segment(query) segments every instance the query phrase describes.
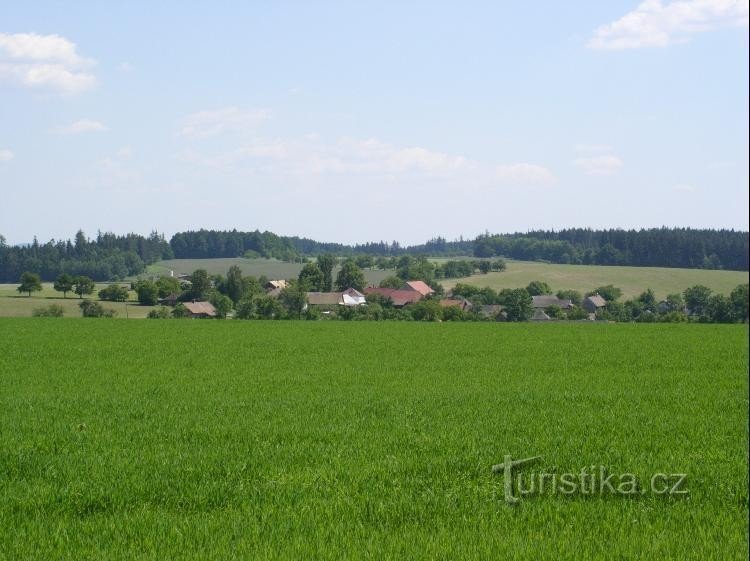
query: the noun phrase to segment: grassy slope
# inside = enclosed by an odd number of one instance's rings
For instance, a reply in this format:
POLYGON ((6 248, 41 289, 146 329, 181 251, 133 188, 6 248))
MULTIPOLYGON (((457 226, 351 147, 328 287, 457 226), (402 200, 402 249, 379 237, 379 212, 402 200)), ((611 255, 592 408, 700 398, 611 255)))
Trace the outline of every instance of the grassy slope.
POLYGON ((653 289, 659 299, 671 293, 680 292, 693 285, 702 284, 717 292, 728 294, 736 285, 748 282, 748 272, 666 268, 547 264, 543 263, 520 261, 508 261, 507 271, 478 275, 463 279, 453 279, 444 281, 444 286, 450 287, 461 281, 480 286, 489 286, 495 289, 524 287, 533 280, 546 281, 554 290, 567 289, 575 289, 585 293, 599 286, 612 284, 621 288, 625 298, 637 296, 647 288, 653 289))
POLYGON ((245 322, 4 319, 0 321, 0 549, 0 559, 376 559, 746 559, 748 502, 747 326, 697 325, 562 325, 245 322), (502 479, 489 471, 507 452, 517 457, 543 455, 541 468, 575 472, 592 463, 647 478, 655 472, 688 472, 689 500, 535 496, 513 509, 502 502, 502 479))

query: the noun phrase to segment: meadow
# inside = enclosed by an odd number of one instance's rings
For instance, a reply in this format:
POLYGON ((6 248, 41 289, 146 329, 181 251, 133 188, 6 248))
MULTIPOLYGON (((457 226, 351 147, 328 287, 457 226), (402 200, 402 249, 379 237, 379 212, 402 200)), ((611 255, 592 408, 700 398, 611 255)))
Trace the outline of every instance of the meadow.
POLYGON ((635 298, 649 287, 654 291, 657 298, 662 299, 672 293, 682 293, 685 289, 698 284, 707 286, 715 292, 727 295, 738 285, 748 283, 748 272, 716 270, 649 267, 553 264, 529 261, 517 261, 509 260, 505 271, 473 276, 461 279, 448 279, 441 282, 447 289, 458 283, 467 283, 483 287, 488 286, 494 289, 526 287, 530 281, 539 280, 547 282, 554 290, 571 289, 584 293, 598 287, 611 284, 622 289, 624 299, 635 298))
POLYGON ((310 322, 127 321, 86 319, 18 318, 0 320, 0 559, 521 559, 590 560, 598 559, 746 559, 748 519, 748 333, 746 325, 558 324, 310 322), (538 469, 577 472, 590 464, 635 474, 645 482, 656 472, 687 473, 688 496, 529 496, 513 507, 503 501, 503 477, 490 471, 507 453, 515 458, 542 455, 538 469))
MULTIPOLYGON (((243 275, 256 277, 265 276, 270 279, 288 279, 297 277, 303 265, 298 263, 285 262, 275 259, 258 258, 254 259, 236 258, 216 258, 214 259, 183 259, 163 260, 148 266, 147 273, 154 275, 169 275, 171 270, 176 274, 189 274, 198 269, 205 269, 210 274, 220 274, 225 275, 231 266, 236 265, 242 270, 243 275)), ((364 273, 368 282, 376 285, 384 278, 395 273, 392 271, 366 269, 364 273)), ((334 276, 339 269, 338 267, 334 269, 334 276)))
MULTIPOLYGON (((63 309, 65 317, 77 317, 82 315, 79 306, 81 299, 74 293, 68 293, 66 299, 61 293, 54 290, 53 283, 44 282, 42 286, 42 291, 32 293, 30 297, 25 294, 19 294, 17 290, 18 284, 0 284, 0 317, 28 317, 32 315, 34 309, 47 307, 52 304, 60 305, 63 309)), ((143 306, 138 303, 136 292, 130 291, 128 303, 120 302, 101 301, 96 294, 110 283, 97 283, 93 294, 85 296, 89 299, 99 301, 107 309, 112 309, 116 311, 117 317, 144 319, 155 306, 143 306)), ((130 282, 120 283, 120 285, 130 287, 130 282)))

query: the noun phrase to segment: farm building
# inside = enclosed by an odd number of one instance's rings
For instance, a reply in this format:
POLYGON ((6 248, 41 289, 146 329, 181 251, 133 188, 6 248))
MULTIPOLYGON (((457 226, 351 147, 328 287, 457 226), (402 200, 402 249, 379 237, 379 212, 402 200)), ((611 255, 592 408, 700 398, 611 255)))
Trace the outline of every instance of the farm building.
POLYGON ((358 306, 366 303, 365 295, 352 288, 339 292, 307 292, 307 301, 309 306, 334 306, 338 305, 345 306, 358 306))
POLYGON ((561 299, 553 295, 539 295, 537 296, 532 296, 532 307, 536 309, 544 309, 550 306, 557 306, 564 310, 570 309, 573 305, 572 300, 561 299))
POLYGON ((342 297, 343 305, 348 306, 356 306, 366 304, 366 299, 365 295, 353 288, 349 288, 342 292, 342 297))
POLYGON ((379 294, 386 298, 390 298, 393 304, 393 307, 399 308, 409 304, 417 302, 423 298, 423 295, 419 292, 412 290, 404 290, 389 288, 383 288, 369 287, 364 290, 365 295, 375 294, 379 294))
POLYGON ((596 313, 597 310, 606 306, 607 302, 604 298, 597 294, 590 296, 586 297, 583 301, 582 306, 587 312, 592 313, 596 313))
POLYGON ((494 305, 483 305, 479 307, 479 314, 484 317, 497 319, 499 321, 504 320, 507 316, 502 305, 492 304, 494 305))
POLYGON ((420 280, 415 281, 408 281, 400 288, 403 290, 415 291, 419 293, 423 296, 428 296, 434 293, 434 290, 431 288, 424 282, 420 280))
POLYGON ((551 320, 550 316, 545 313, 541 308, 537 309, 536 309, 532 317, 531 316, 531 321, 551 321, 551 320))
POLYGON ((158 300, 158 303, 162 305, 175 306, 179 300, 180 294, 176 293, 172 293, 158 300))
POLYGON ((287 287, 287 281, 283 279, 278 279, 276 280, 270 280, 265 283, 264 288, 267 291, 281 290, 287 287))
POLYGON ((216 310, 210 302, 201 301, 199 302, 185 302, 184 305, 190 314, 190 318, 212 318, 216 317, 216 310))
POLYGON ((455 306, 464 311, 471 309, 473 305, 467 299, 463 298, 446 298, 439 301, 440 307, 448 307, 455 306))

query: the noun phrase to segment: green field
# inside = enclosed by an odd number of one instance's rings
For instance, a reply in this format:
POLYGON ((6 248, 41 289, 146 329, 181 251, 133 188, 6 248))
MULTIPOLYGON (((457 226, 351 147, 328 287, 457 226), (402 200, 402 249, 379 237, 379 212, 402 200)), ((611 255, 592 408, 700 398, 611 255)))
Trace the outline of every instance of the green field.
POLYGON ((700 284, 707 286, 716 292, 727 294, 738 285, 748 282, 748 273, 739 271, 642 267, 550 264, 537 262, 511 260, 507 262, 507 271, 442 281, 445 287, 451 287, 460 282, 496 289, 524 287, 534 280, 546 281, 554 290, 569 289, 579 290, 584 293, 600 286, 612 284, 622 289, 624 299, 636 297, 648 288, 653 290, 658 298, 663 298, 672 293, 683 292, 686 288, 700 284))
MULTIPOLYGON (((230 267, 234 265, 239 266, 244 275, 260 277, 264 275, 270 279, 289 279, 297 277, 303 265, 298 263, 292 263, 271 259, 259 258, 255 259, 233 258, 219 258, 215 259, 177 259, 160 261, 148 267, 147 272, 153 275, 169 275, 171 270, 175 275, 182 274, 190 274, 197 269, 205 269, 210 274, 220 274, 225 275, 230 267)), ((368 282, 376 285, 384 278, 393 274, 393 271, 375 270, 366 269, 364 273, 368 282)), ((335 268, 334 275, 339 270, 335 268)))
POLYGON ((139 559, 519 559, 523 560, 674 559, 746 559, 748 520, 748 418, 747 325, 552 324, 450 324, 350 322, 270 322, 152 321, 17 318, 0 322, 0 559, 128 560, 139 559), (490 471, 507 453, 516 458, 543 456, 535 469, 578 473, 584 466, 605 465, 614 473, 632 473, 645 483, 656 472, 686 473, 688 496, 537 495, 511 507, 503 501, 503 477, 490 471))

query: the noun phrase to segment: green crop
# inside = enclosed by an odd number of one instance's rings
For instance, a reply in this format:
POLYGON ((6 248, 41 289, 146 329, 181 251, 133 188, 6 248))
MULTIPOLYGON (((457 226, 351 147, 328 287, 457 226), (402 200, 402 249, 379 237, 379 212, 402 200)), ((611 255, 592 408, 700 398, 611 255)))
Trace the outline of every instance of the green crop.
POLYGON ((0 559, 153 559, 572 559, 746 559, 748 525, 748 416, 747 327, 739 325, 440 324, 347 322, 287 322, 143 321, 28 318, 0 320, 0 559), (686 472, 688 496, 528 496, 513 507, 503 501, 503 474, 491 472, 508 455, 518 458, 541 456, 533 468, 576 472, 592 464, 634 474, 644 481, 657 472, 686 472))

